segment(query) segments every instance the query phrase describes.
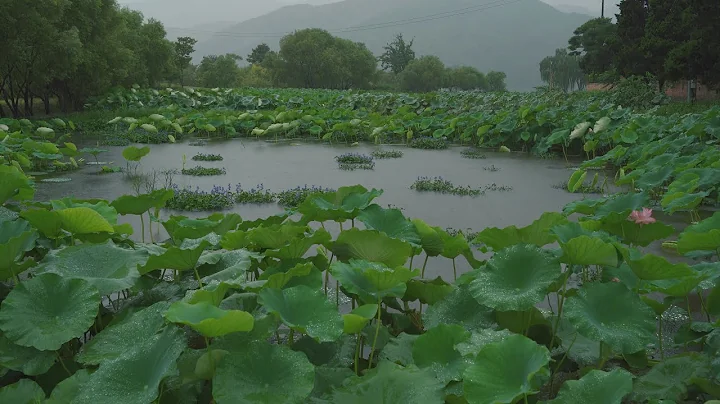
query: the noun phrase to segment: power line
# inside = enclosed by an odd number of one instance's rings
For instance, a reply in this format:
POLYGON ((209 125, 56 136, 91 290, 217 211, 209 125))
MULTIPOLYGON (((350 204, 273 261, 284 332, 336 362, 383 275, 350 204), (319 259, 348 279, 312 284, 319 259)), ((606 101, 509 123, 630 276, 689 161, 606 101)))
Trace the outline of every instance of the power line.
MULTIPOLYGON (((488 3, 463 8, 454 10, 401 20, 391 21, 380 23, 346 27, 346 28, 327 30, 331 33, 343 33, 364 31, 395 27, 437 20, 483 11, 519 2, 524 0, 496 0, 488 3)), ((280 38, 293 32, 291 31, 282 32, 250 33, 241 33, 217 31, 207 31, 173 27, 168 27, 167 30, 178 31, 182 31, 190 33, 203 33, 221 37, 254 38, 280 38)))

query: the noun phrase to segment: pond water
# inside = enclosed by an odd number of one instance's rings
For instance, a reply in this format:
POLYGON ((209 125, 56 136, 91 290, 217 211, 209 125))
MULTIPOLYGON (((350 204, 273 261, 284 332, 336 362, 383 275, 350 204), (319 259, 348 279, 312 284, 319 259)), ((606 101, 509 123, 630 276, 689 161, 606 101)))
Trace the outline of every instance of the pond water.
MULTIPOLYGON (((240 182, 245 190, 260 184, 272 191, 279 191, 307 184, 333 188, 356 184, 384 190, 384 194, 375 201, 383 207, 390 205, 402 209, 406 216, 422 219, 434 226, 480 231, 487 227, 526 226, 547 211, 559 211, 566 204, 583 196, 551 187, 566 181, 572 172, 562 160, 535 159, 525 154, 486 152, 487 159, 466 159, 461 156, 462 147, 453 147, 447 150, 422 150, 400 147, 381 146, 385 149, 398 149, 404 152, 403 158, 377 160, 374 170, 343 171, 338 169, 334 156, 349 152, 369 154, 380 147, 373 145, 358 146, 280 143, 250 140, 213 141, 201 147, 184 144, 151 145, 151 153, 141 160, 141 171, 145 173, 182 168, 182 155, 187 155, 186 169, 196 166, 226 168, 227 175, 203 177, 175 175, 173 181, 181 187, 189 186, 209 190, 215 185, 233 186, 240 182), (488 191, 484 196, 468 197, 417 192, 409 188, 419 176, 433 177, 440 176, 456 184, 480 188, 493 183, 512 187, 512 192, 488 191), (217 162, 197 162, 190 159, 197 153, 220 154, 225 160, 217 162), (499 171, 488 171, 483 168, 495 165, 499 171)), ((132 182, 121 173, 98 174, 99 166, 87 165, 77 172, 69 173, 70 183, 38 183, 37 200, 46 200, 66 197, 114 199, 124 194, 133 194, 132 182)), ((231 210, 250 220, 282 212, 283 208, 273 205, 237 205, 231 210)), ((429 261, 426 277, 441 276, 452 281, 452 266, 448 259, 438 259, 429 261)), ((124 166, 121 147, 106 147, 111 151, 100 155, 98 159, 124 166)), ((140 223, 137 215, 119 218, 121 223, 132 223, 139 235, 140 223)), ((165 217, 170 214, 181 214, 193 217, 208 216, 209 212, 164 212, 165 217)), ((459 259, 458 271, 463 273, 469 269, 464 259, 459 259)), ((158 174, 158 183, 162 186, 165 178, 158 174)), ((165 238, 166 234, 158 234, 156 240, 165 238)), ((86 161, 94 161, 89 155, 86 161)))

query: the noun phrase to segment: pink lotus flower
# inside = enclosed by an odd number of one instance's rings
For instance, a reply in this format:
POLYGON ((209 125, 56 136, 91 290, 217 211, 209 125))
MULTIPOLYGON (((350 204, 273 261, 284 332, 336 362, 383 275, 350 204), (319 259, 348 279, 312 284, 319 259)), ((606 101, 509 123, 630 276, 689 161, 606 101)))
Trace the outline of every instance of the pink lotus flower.
POLYGON ((643 207, 642 211, 633 211, 628 218, 628 219, 633 221, 637 224, 641 225, 648 224, 656 223, 656 219, 652 217, 652 209, 644 208, 643 207))

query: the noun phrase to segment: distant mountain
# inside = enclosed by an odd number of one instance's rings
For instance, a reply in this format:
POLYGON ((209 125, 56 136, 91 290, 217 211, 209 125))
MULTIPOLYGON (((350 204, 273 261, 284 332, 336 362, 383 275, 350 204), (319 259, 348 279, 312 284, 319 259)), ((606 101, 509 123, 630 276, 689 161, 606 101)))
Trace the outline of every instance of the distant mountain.
POLYGON ((346 0, 341 2, 319 6, 301 5, 288 6, 227 28, 196 46, 195 61, 208 54, 222 54, 231 52, 246 56, 257 44, 265 42, 277 50, 280 34, 306 28, 324 28, 338 36, 365 43, 377 55, 381 54, 383 46, 401 32, 407 39, 415 38, 415 50, 418 55, 438 55, 448 66, 461 65, 474 66, 482 71, 499 70, 507 73, 509 89, 528 90, 541 84, 538 64, 546 56, 553 54, 556 48, 565 47, 573 31, 592 17, 576 14, 566 14, 539 0, 525 0, 497 5, 447 18, 421 18, 424 22, 407 24, 408 19, 431 16, 439 17, 450 11, 490 4, 488 0, 346 0), (376 28, 378 23, 396 22, 389 27, 376 28))

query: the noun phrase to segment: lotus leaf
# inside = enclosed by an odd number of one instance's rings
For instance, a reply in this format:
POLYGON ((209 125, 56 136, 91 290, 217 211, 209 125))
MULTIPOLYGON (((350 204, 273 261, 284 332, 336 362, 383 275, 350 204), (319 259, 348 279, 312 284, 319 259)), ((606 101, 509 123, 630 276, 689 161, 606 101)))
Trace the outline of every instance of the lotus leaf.
POLYGON ((283 345, 271 345, 263 341, 256 341, 230 352, 218 366, 213 381, 213 397, 218 404, 243 402, 248 403, 276 403, 303 402, 313 390, 315 370, 303 352, 295 352, 283 345))
POLYGON ((64 229, 73 234, 108 233, 114 233, 114 228, 99 212, 87 207, 75 207, 73 208, 68 208, 57 211, 64 229))
POLYGON ((365 224, 368 229, 376 230, 386 234, 390 237, 402 240, 416 246, 420 245, 421 241, 414 224, 404 216, 399 209, 385 209, 376 204, 372 204, 366 208, 359 214, 358 219, 365 224))
POLYGON ((333 276, 338 279, 343 287, 352 293, 357 295, 364 301, 368 303, 376 303, 387 297, 395 297, 399 298, 404 295, 407 289, 406 283, 411 279, 418 275, 418 271, 412 271, 403 267, 392 269, 382 264, 356 259, 351 259, 349 263, 337 262, 333 263, 330 269, 333 276))
POLYGON ((340 338, 343 332, 343 320, 336 308, 319 289, 314 289, 303 285, 281 290, 267 288, 259 291, 259 298, 268 311, 277 314, 286 325, 319 340, 321 342, 332 342, 340 338))
POLYGON ((647 344, 654 341, 656 327, 655 314, 652 309, 643 302, 638 295, 630 291, 625 285, 618 283, 594 283, 584 285, 575 296, 570 297, 567 301, 565 315, 581 335, 596 341, 600 341, 617 351, 624 354, 632 354, 645 348, 647 344))
POLYGON ((547 401, 547 404, 575 404, 579 403, 588 404, 622 404, 623 398, 631 392, 633 388, 633 376, 629 373, 622 369, 617 369, 610 372, 605 372, 598 370, 593 370, 588 373, 579 380, 567 381, 563 386, 556 399, 547 401))
POLYGON ((170 247, 160 255, 151 255, 144 266, 138 268, 141 275, 160 269, 170 269, 180 271, 194 270, 200 257, 204 251, 209 245, 208 241, 204 241, 194 249, 183 249, 176 247, 170 247))
POLYGON ((35 191, 31 181, 24 175, 20 169, 14 166, 0 165, 0 206, 11 199, 22 200, 28 200, 33 198, 35 191))
POLYGON ((57 350, 66 342, 81 335, 92 325, 99 310, 100 296, 96 288, 86 281, 79 279, 65 279, 57 274, 42 274, 18 284, 8 295, 0 307, 0 328, 10 340, 21 346, 34 347, 40 350, 57 350))
POLYGON ((388 236, 375 230, 360 230, 355 228, 341 232, 331 249, 337 258, 342 261, 347 261, 351 259, 361 259, 384 264, 393 267, 405 264, 412 253, 412 249, 411 245, 403 241, 391 238, 388 236))
POLYGON ((150 148, 146 146, 141 148, 131 146, 124 149, 122 153, 123 156, 126 160, 136 162, 141 160, 145 156, 150 153, 150 148))
POLYGON ((567 223, 567 219, 563 215, 556 213, 544 213, 541 217, 530 225, 523 228, 518 228, 514 226, 507 227, 503 229, 493 228, 488 228, 482 231, 472 243, 477 244, 482 243, 491 247, 494 251, 499 251, 507 247, 518 244, 533 244, 537 246, 543 246, 551 243, 555 241, 555 236, 551 234, 550 229, 555 226, 567 223))
POLYGON ((0 388, 0 402, 18 404, 35 404, 44 402, 46 396, 44 391, 36 382, 29 379, 22 379, 17 382, 0 388))
POLYGON ((126 195, 122 196, 111 203, 111 206, 117 210, 118 214, 122 215, 126 215, 130 214, 135 215, 140 215, 148 211, 154 207, 163 207, 167 201, 174 196, 173 190, 161 189, 148 194, 144 194, 136 196, 126 195))
POLYGON ((349 334, 355 334, 359 333, 363 330, 370 320, 374 318, 378 311, 380 305, 374 304, 367 304, 359 307, 353 310, 348 314, 343 314, 344 328, 344 333, 349 334))
POLYGON ((483 305, 503 311, 516 310, 526 310, 544 299, 549 287, 554 284, 561 275, 561 271, 559 261, 546 251, 530 244, 522 244, 507 248, 495 254, 493 258, 487 262, 486 266, 475 271, 475 278, 470 285, 471 291, 476 300, 483 305))
POLYGON ((187 325, 194 329, 206 337, 217 337, 236 332, 247 332, 253 330, 254 318, 250 313, 238 310, 223 310, 207 302, 201 302, 193 304, 182 302, 176 302, 170 306, 164 315, 168 321, 187 325))
POLYGON ((381 403, 443 404, 444 400, 443 389, 444 385, 436 379, 427 371, 418 369, 414 367, 404 367, 385 361, 381 361, 376 368, 370 371, 363 377, 354 377, 350 379, 339 389, 333 392, 331 402, 353 404, 381 403))
POLYGON ((618 253, 614 245, 597 238, 585 235, 583 235, 560 244, 564 255, 560 260, 564 263, 572 265, 582 265, 586 266, 593 265, 611 266, 616 267, 618 264, 618 253))
POLYGON ((504 340, 486 345, 478 354, 474 363, 464 371, 463 385, 465 396, 469 403, 514 403, 520 398, 537 393, 549 376, 548 364, 550 360, 550 354, 546 348, 521 335, 512 335, 504 340))
POLYGON ((646 374, 635 380, 633 391, 633 398, 637 400, 661 400, 682 401, 686 395, 688 390, 688 386, 693 383, 693 379, 706 376, 709 370, 707 360, 696 354, 692 354, 687 356, 681 356, 670 358, 655 366, 646 374))
POLYGON ((41 351, 31 347, 26 347, 15 344, 0 333, 0 366, 12 370, 18 371, 30 376, 36 376, 46 373, 56 361, 56 354, 52 351, 41 351))
POLYGON ((305 217, 307 221, 321 221, 333 220, 341 222, 357 217, 361 211, 368 207, 374 199, 381 195, 382 191, 374 189, 370 191, 359 185, 356 186, 339 188, 336 192, 313 195, 307 199, 298 207, 298 211, 305 217))
POLYGON ((461 356, 455 346, 466 341, 470 338, 470 332, 466 331, 461 325, 440 325, 430 329, 415 340, 412 351, 414 362, 419 368, 428 368, 435 374, 437 379, 446 384, 453 380, 458 381, 462 380, 462 373, 469 364, 467 360, 461 356))
POLYGON ((479 330, 491 326, 494 322, 491 309, 481 305, 475 300, 469 290, 468 286, 461 286, 456 288, 443 299, 428 307, 427 311, 423 314, 424 325, 428 328, 433 328, 441 324, 461 324, 467 329, 473 331, 479 330))

